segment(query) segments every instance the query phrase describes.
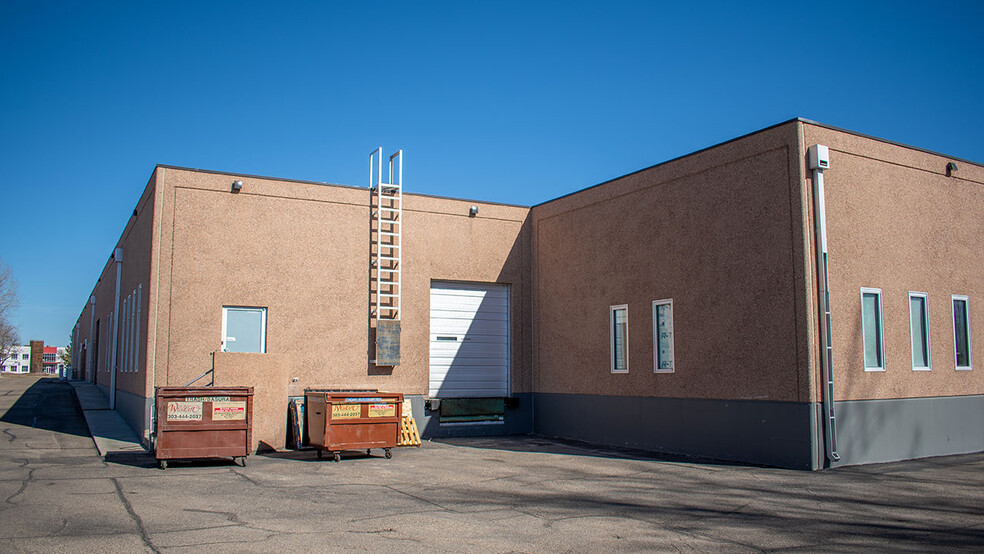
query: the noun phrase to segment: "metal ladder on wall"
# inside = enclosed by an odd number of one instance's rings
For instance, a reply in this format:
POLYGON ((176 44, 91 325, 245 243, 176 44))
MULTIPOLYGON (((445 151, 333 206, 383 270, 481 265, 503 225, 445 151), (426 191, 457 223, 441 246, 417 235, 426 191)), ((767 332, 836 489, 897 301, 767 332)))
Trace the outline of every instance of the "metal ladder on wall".
POLYGON ((370 317, 377 328, 380 320, 400 321, 401 315, 402 269, 402 206, 403 202, 402 187, 402 170, 403 152, 399 150, 388 158, 388 180, 383 183, 382 158, 382 148, 378 148, 369 155, 371 204, 370 253, 370 317))

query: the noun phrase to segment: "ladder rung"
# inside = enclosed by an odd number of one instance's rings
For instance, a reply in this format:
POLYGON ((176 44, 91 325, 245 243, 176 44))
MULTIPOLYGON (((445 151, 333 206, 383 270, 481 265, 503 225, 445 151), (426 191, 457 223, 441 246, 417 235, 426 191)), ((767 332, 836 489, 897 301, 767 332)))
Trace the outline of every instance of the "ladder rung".
POLYGON ((400 212, 400 208, 396 208, 385 206, 380 206, 379 209, 391 212, 400 212))
POLYGON ((387 236, 399 237, 401 233, 396 233, 385 231, 377 231, 380 235, 387 236))
POLYGON ((378 271, 383 272, 395 273, 399 274, 401 270, 397 269, 379 268, 378 271))
POLYGON ((375 257, 378 259, 381 260, 395 261, 399 261, 400 257, 384 256, 380 255, 375 257))
POLYGON ((377 296, 384 297, 398 298, 400 294, 396 294, 386 293, 376 292, 377 296))

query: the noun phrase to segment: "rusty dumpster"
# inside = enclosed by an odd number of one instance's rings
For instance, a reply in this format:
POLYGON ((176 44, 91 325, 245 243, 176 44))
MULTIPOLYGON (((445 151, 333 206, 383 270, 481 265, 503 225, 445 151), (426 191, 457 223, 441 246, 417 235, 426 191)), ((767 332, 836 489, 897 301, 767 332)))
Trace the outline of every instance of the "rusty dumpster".
POLYGON ((365 450, 369 456, 373 448, 383 448, 386 458, 391 458, 391 449, 397 445, 402 414, 403 395, 399 393, 387 393, 369 390, 306 389, 305 394, 308 444, 317 449, 318 459, 326 452, 333 456, 336 462, 340 461, 340 452, 347 450, 365 450))
POLYGON ((167 468, 167 460, 230 457, 244 466, 251 446, 253 387, 156 387, 156 428, 154 444, 155 455, 162 470, 167 468))

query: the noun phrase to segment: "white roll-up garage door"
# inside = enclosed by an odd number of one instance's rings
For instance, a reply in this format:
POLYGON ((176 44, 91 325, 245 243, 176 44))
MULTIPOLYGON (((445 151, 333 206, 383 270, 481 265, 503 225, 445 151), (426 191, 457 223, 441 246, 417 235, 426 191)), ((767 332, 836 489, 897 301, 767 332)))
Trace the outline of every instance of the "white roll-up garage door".
POLYGON ((430 353, 430 376, 429 395, 434 398, 501 397, 509 396, 509 286, 504 285, 431 282, 430 353))

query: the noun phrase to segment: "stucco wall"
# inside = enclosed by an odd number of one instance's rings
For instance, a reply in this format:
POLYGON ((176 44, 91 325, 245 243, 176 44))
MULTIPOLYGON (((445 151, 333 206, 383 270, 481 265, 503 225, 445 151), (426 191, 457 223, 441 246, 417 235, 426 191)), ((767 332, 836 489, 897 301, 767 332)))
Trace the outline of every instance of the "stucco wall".
POLYGON ((809 124, 803 126, 805 146, 821 143, 830 147, 830 169, 824 171, 826 196, 835 388, 837 400, 854 400, 979 395, 984 393, 984 339, 981 334, 984 324, 984 216, 984 167, 961 161, 955 176, 947 177, 945 167, 950 158, 809 124), (885 372, 864 372, 860 287, 881 288, 883 304, 885 372), (908 291, 928 293, 932 371, 912 370, 908 291), (972 340, 972 371, 955 371, 952 295, 968 295, 972 340))
MULTIPOLYGON (((156 181, 157 175, 155 170, 134 207, 135 215, 130 213, 117 244, 109 250, 110 256, 97 279, 91 293, 97 299, 94 307, 86 300, 77 322, 78 332, 77 344, 81 347, 82 341, 86 342, 86 370, 89 375, 93 375, 96 383, 105 386, 109 395, 111 382, 112 355, 116 355, 117 371, 117 389, 127 394, 127 402, 133 405, 134 399, 146 397, 149 314, 151 291, 151 251, 155 212, 156 181), (113 340, 114 326, 108 315, 115 312, 117 292, 116 282, 117 264, 111 257, 117 247, 124 249, 119 292, 120 302, 119 315, 120 325, 124 323, 125 313, 123 300, 139 289, 139 294, 133 294, 134 302, 132 333, 127 350, 135 353, 135 360, 124 366, 123 353, 124 328, 119 329, 119 338, 115 352, 113 340), (94 331, 97 321, 99 331, 98 340, 94 331), (138 299, 140 304, 139 310, 135 307, 138 299), (95 318, 90 317, 94 310, 95 318)), ((135 406, 122 411, 129 424, 140 434, 144 434, 149 423, 143 406, 135 406)), ((86 374, 78 378, 87 378, 86 374)))
MULTIPOLYGON (((152 369, 156 385, 182 385, 212 368, 212 353, 220 348, 222 306, 255 306, 267 308, 267 350, 284 370, 273 375, 262 371, 262 362, 250 363, 258 371, 237 373, 248 382, 226 384, 255 385, 261 381, 280 378, 287 393, 299 396, 306 387, 359 387, 426 395, 429 375, 430 284, 433 279, 509 284, 512 297, 511 363, 513 391, 524 392, 530 385, 528 208, 404 194, 402 363, 393 370, 369 365, 369 191, 365 189, 160 167, 159 224, 152 255, 162 270, 155 275, 152 369), (245 182, 241 193, 229 192, 234 178, 245 182), (478 217, 468 217, 471 205, 479 206, 478 217)), ((281 406, 265 406, 258 396, 257 413, 279 413, 281 406)), ((282 446, 282 437, 258 437, 272 445, 282 446)))
POLYGON ((129 343, 125 351, 121 343, 119 348, 117 388, 141 397, 146 394, 147 344, 150 299, 153 292, 151 277, 151 249, 153 230, 156 171, 143 193, 121 237, 119 245, 123 248, 123 268, 121 274, 120 299, 120 323, 124 325, 124 298, 132 298, 132 322, 129 332, 120 331, 120 340, 128 339, 129 343), (124 352, 130 357, 129 361, 123 359, 124 352))
POLYGON ((790 122, 533 208, 534 256, 534 326, 536 349, 536 392, 572 394, 761 400, 768 401, 808 401, 811 333, 808 320, 807 267, 804 261, 803 195, 796 123, 790 122), (673 299, 675 373, 654 374, 652 301, 673 299), (629 304, 629 373, 611 373, 609 306, 629 304))

